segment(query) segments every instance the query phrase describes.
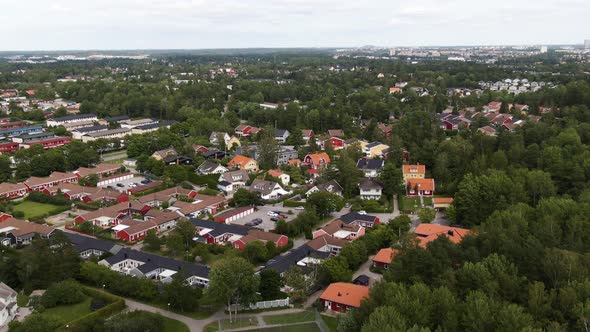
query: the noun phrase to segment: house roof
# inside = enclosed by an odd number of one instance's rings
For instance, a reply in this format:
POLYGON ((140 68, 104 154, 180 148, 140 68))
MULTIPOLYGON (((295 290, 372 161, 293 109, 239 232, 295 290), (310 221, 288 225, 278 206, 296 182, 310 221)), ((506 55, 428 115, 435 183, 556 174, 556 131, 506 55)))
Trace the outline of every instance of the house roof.
POLYGON ((141 251, 134 250, 126 248, 123 248, 116 254, 105 259, 106 262, 111 265, 130 259, 145 263, 137 268, 143 273, 146 273, 160 268, 175 271, 181 271, 181 270, 189 276, 195 276, 208 279, 209 269, 206 265, 194 264, 152 254, 141 251))
POLYGON ((449 204, 453 203, 453 198, 449 197, 437 197, 433 198, 433 203, 436 204, 449 204))
POLYGON ((154 152, 152 155, 156 155, 162 158, 163 159, 169 156, 176 156, 178 155, 177 151, 173 148, 166 148, 168 149, 159 150, 154 152))
POLYGON ((256 241, 260 241, 264 243, 268 242, 272 242, 276 244, 284 235, 268 232, 256 229, 251 229, 246 236, 245 236, 238 240, 246 244, 256 241))
POLYGON ((307 257, 319 259, 325 259, 330 256, 330 252, 324 252, 318 251, 312 248, 306 244, 302 245, 302 246, 292 250, 281 256, 276 257, 268 261, 266 265, 263 270, 269 269, 273 269, 280 273, 288 271, 292 266, 296 266, 298 262, 307 257))
POLYGON ((225 198, 220 196, 213 196, 197 194, 194 198, 194 202, 191 203, 178 200, 178 201, 174 202, 173 206, 179 208, 181 212, 185 215, 200 211, 206 208, 210 207, 215 206, 225 201, 225 198))
POLYGON ((368 178, 364 178, 360 180, 359 186, 361 190, 370 190, 372 189, 381 190, 383 189, 383 185, 379 182, 375 180, 368 178))
POLYGON ((426 170, 425 165, 421 165, 420 164, 416 165, 404 165, 402 166, 402 170, 404 174, 425 174, 426 172, 426 170))
POLYGON ((88 133, 85 135, 94 138, 112 135, 115 134, 126 133, 131 131, 131 129, 127 128, 114 128, 116 129, 112 129, 94 132, 88 133))
POLYGON ((244 156, 240 155, 236 155, 228 164, 228 166, 232 167, 233 166, 238 166, 243 167, 253 160, 254 159, 244 156))
POLYGON ((133 201, 126 202, 122 202, 115 205, 104 208, 84 214, 80 216, 85 220, 92 220, 104 216, 113 218, 118 217, 120 213, 126 212, 130 209, 133 210, 140 211, 146 208, 146 205, 139 202, 133 201))
POLYGON ((349 283, 338 282, 330 284, 326 290, 320 295, 320 299, 337 303, 357 308, 361 306, 361 301, 369 296, 369 288, 365 286, 357 285, 349 283))
POLYGON ((22 183, 13 184, 11 183, 3 182, 5 183, 0 183, 0 194, 3 193, 14 192, 12 191, 26 190, 27 188, 27 186, 22 183))
POLYGON ((260 193, 264 195, 268 195, 272 193, 275 189, 280 189, 282 188, 278 183, 270 181, 259 179, 255 179, 252 183, 250 187, 250 191, 252 191, 260 193))
POLYGON ((38 234, 43 236, 47 236, 53 232, 55 228, 47 225, 34 223, 14 218, 8 218, 0 223, 0 233, 11 233, 17 237, 22 237, 28 235, 38 234))
POLYGON ((239 225, 227 224, 203 219, 193 218, 191 221, 192 225, 198 228, 210 229, 211 231, 207 233, 214 237, 229 233, 231 234, 244 235, 248 234, 250 228, 243 226, 239 225))
POLYGON ((216 216, 215 217, 215 218, 226 219, 232 217, 241 213, 249 210, 255 208, 251 206, 243 206, 245 207, 240 207, 230 210, 224 212, 216 216))
POLYGON ((389 248, 383 248, 376 254, 372 260, 375 262, 377 262, 385 264, 390 264, 395 256, 399 253, 399 251, 395 249, 389 248))
POLYGON ((275 131, 274 136, 277 137, 281 137, 285 136, 288 132, 288 130, 282 129, 275 129, 275 131))
POLYGON ((435 185, 434 179, 430 178, 426 179, 410 178, 411 179, 407 179, 407 181, 406 185, 413 189, 417 187, 420 189, 418 190, 434 191, 435 185))
POLYGON ((343 189, 340 185, 336 180, 330 180, 330 181, 320 184, 316 185, 317 189, 321 191, 325 191, 331 193, 342 193, 343 189))
POLYGON ((96 114, 78 114, 76 115, 69 115, 61 117, 52 118, 49 120, 57 121, 55 122, 69 121, 81 119, 86 119, 95 118, 97 117, 96 114))
POLYGON ((359 226, 348 224, 339 219, 336 219, 331 222, 322 228, 327 234, 332 235, 333 235, 339 231, 345 231, 358 233, 362 226, 359 226))
POLYGON ((64 180, 77 178, 77 175, 72 173, 66 173, 54 171, 49 176, 49 177, 42 178, 36 177, 30 177, 23 183, 29 187, 32 187, 58 181, 64 181, 64 180))
POLYGON ((317 165, 325 164, 330 163, 330 159, 329 155, 325 152, 320 152, 318 153, 309 154, 306 156, 306 160, 308 156, 311 160, 312 164, 317 165))
POLYGON ((142 203, 146 203, 154 201, 166 201, 173 197, 184 196, 188 196, 193 190, 183 188, 180 186, 176 186, 171 188, 145 195, 138 198, 137 200, 142 203))
POLYGON ((461 228, 445 226, 436 224, 428 224, 422 223, 417 226, 414 233, 418 236, 419 244, 420 246, 424 247, 430 242, 435 240, 440 236, 447 236, 451 242, 455 243, 459 243, 466 235, 470 233, 470 230, 461 228))
POLYGON ((147 130, 156 128, 167 127, 177 123, 176 121, 171 120, 169 121, 165 121, 153 123, 142 125, 135 127, 135 129, 143 130, 147 130))
POLYGON ((311 137, 313 134, 314 133, 313 130, 309 129, 302 129, 302 136, 305 137, 311 137))
POLYGON ((357 161, 357 168, 358 168, 362 170, 378 170, 382 169, 384 165, 384 161, 381 159, 376 159, 362 158, 357 161))
POLYGON ((315 250, 318 250, 323 247, 327 245, 329 245, 342 248, 343 247, 350 242, 337 238, 332 237, 328 235, 322 235, 308 242, 307 245, 311 248, 315 250))
POLYGON ((341 216, 339 219, 348 224, 358 221, 373 222, 377 220, 377 216, 359 214, 358 212, 350 212, 341 216))
POLYGON ((108 129, 108 127, 104 125, 95 125, 95 126, 79 128, 72 130, 72 132, 85 133, 94 132, 108 129))
POLYGON ((199 172, 204 173, 208 173, 213 171, 219 167, 223 167, 223 166, 210 160, 205 160, 198 168, 199 172))
POLYGON ((80 177, 85 177, 92 174, 99 174, 109 172, 116 172, 123 166, 120 164, 101 163, 97 165, 93 168, 80 167, 73 173, 77 173, 80 177))
POLYGON ((70 241, 74 247, 78 252, 81 252, 92 249, 106 252, 110 252, 114 254, 119 251, 122 247, 114 242, 100 239, 75 233, 66 232, 62 232, 70 241))
POLYGON ((232 183, 237 181, 244 182, 245 182, 249 180, 249 176, 247 171, 245 170, 238 170, 234 171, 230 171, 224 173, 219 177, 226 181, 232 183), (236 178, 236 180, 233 179, 236 178))
POLYGON ((275 177, 280 177, 280 176, 285 174, 285 173, 279 170, 275 170, 273 169, 274 170, 269 170, 268 173, 270 176, 275 177))
POLYGON ((332 137, 343 137, 344 135, 343 130, 341 129, 332 129, 328 130, 328 135, 332 137))
POLYGON ((180 219, 181 218, 178 214, 171 211, 166 211, 154 210, 152 209, 146 213, 145 218, 159 226, 168 222, 180 219))

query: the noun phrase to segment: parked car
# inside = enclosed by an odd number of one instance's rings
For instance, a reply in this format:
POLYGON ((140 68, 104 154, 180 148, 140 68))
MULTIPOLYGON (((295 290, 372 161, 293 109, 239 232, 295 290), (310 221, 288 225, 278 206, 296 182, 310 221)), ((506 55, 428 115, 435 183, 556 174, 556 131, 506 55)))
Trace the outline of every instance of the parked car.
POLYGON ((284 219, 287 219, 288 217, 288 215, 283 213, 280 213, 279 216, 284 219))
POLYGON ((358 214, 363 215, 367 215, 367 212, 363 210, 359 211, 358 210, 358 214))
POLYGON ((279 218, 277 217, 273 217, 269 219, 272 221, 277 222, 279 221, 279 218))
POLYGON ((264 221, 260 218, 256 218, 251 221, 256 225, 258 225, 262 223, 264 221))
POLYGON ((294 208, 296 209, 294 210, 303 210, 306 208, 303 206, 298 206, 294 208))
POLYGON ((110 185, 106 187, 108 188, 107 189, 115 190, 114 189, 116 188, 110 185))
POLYGON ((121 183, 117 183, 116 186, 119 187, 124 187, 124 184, 121 183))
POLYGON ((255 225, 255 223, 251 221, 249 222, 248 222, 244 225, 246 226, 250 226, 250 227, 255 225))
POLYGON ((146 178, 147 179, 142 180, 141 183, 143 184, 147 184, 151 182, 151 180, 146 178))
POLYGON ((279 215, 277 213, 273 211, 270 211, 266 214, 271 217, 275 217, 279 215))

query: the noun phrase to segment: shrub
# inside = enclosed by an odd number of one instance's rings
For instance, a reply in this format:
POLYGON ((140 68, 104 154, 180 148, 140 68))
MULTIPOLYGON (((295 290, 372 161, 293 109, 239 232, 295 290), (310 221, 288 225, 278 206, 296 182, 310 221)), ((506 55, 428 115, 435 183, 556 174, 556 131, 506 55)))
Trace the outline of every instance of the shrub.
POLYGON ((82 286, 75 281, 71 280, 66 280, 51 285, 43 295, 40 302, 42 306, 46 308, 50 308, 59 305, 68 305, 82 302, 85 297, 82 286))

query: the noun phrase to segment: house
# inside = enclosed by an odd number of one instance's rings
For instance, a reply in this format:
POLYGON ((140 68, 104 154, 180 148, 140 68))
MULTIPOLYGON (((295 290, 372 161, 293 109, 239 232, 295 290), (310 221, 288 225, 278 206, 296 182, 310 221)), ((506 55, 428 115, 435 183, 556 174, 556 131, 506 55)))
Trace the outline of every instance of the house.
POLYGON ((369 288, 365 286, 357 285, 349 283, 339 282, 330 284, 326 290, 320 295, 320 300, 324 308, 336 312, 345 313, 354 308, 359 308, 363 299, 368 298, 369 294, 369 288))
POLYGON ((466 229, 456 227, 452 227, 435 224, 426 224, 422 223, 417 226, 415 230, 419 246, 426 247, 428 243, 434 241, 440 236, 446 236, 452 242, 457 244, 461 242, 465 236, 471 232, 466 229))
POLYGON ((72 130, 72 137, 73 139, 82 140, 82 137, 87 134, 92 133, 108 130, 108 127, 105 125, 92 125, 94 126, 85 127, 72 130))
POLYGON ((104 228, 117 225, 124 219, 134 215, 143 215, 149 211, 150 207, 141 203, 133 201, 124 202, 84 214, 80 215, 73 220, 78 223, 89 222, 94 225, 104 228))
POLYGON ((183 197, 189 198, 193 198, 197 195, 196 191, 190 189, 186 189, 180 186, 176 186, 171 188, 170 188, 145 195, 138 198, 137 197, 137 201, 143 204, 153 207, 159 207, 165 202, 169 202, 173 199, 179 199, 183 197))
POLYGON ((119 203, 128 201, 130 197, 126 194, 115 190, 97 187, 89 187, 83 186, 73 183, 61 183, 55 186, 45 188, 41 191, 47 195, 52 195, 62 194, 67 200, 79 200, 87 203, 95 201, 110 202, 115 202, 119 203))
POLYGON ((206 243, 211 244, 225 245, 227 243, 231 243, 248 234, 250 229, 247 227, 239 225, 226 224, 226 223, 195 218, 191 219, 191 223, 195 228, 195 233, 196 235, 205 239, 206 243))
POLYGON ((20 146, 19 143, 14 142, 4 139, 0 139, 0 153, 2 154, 14 152, 18 150, 19 150, 20 146))
POLYGON ((200 165, 198 167, 196 171, 198 174, 203 175, 218 174, 222 174, 228 171, 228 169, 220 164, 212 161, 210 160, 206 160, 200 165))
POLYGON ((238 147, 241 146, 241 143, 239 138, 234 135, 232 135, 226 144, 226 149, 230 150, 231 149, 236 146, 238 147))
POLYGON ((211 196, 207 195, 197 194, 194 198, 193 202, 187 202, 179 200, 175 201, 172 206, 167 209, 173 211, 184 217, 191 218, 196 217, 202 214, 215 214, 219 208, 225 206, 227 202, 224 197, 220 196, 211 196))
POLYGON ((388 268, 391 263, 393 259, 399 252, 398 250, 390 248, 383 248, 374 256, 372 260, 373 264, 373 267, 377 267, 385 269, 389 269, 388 268))
POLYGON ((313 139, 315 134, 314 135, 314 131, 310 129, 303 129, 302 132, 303 139, 305 142, 305 144, 309 144, 310 139, 313 139))
POLYGON ((214 217, 215 222, 228 224, 245 217, 255 212, 256 208, 253 206, 243 206, 245 207, 240 207, 230 210, 224 212, 214 217))
POLYGON ((487 136, 496 136, 496 129, 490 126, 483 126, 485 127, 478 128, 478 132, 479 132, 487 136))
POLYGON ((236 168, 242 170, 246 170, 252 172, 258 172, 259 170, 258 162, 255 160, 251 158, 240 155, 237 155, 233 158, 232 158, 228 164, 228 167, 232 168, 236 168))
POLYGON ((344 246, 349 243, 349 241, 335 237, 327 235, 321 235, 308 242, 307 245, 314 250, 321 252, 329 253, 332 255, 337 255, 344 246))
POLYGON ((157 120, 150 118, 139 118, 141 119, 130 120, 132 119, 127 120, 119 121, 121 128, 130 129, 139 128, 137 127, 144 126, 153 124, 157 124, 158 122, 157 120))
POLYGON ((417 178, 415 179, 408 179, 406 182, 406 192, 407 196, 434 196, 435 184, 434 179, 421 179, 417 178))
POLYGON ((8 218, 1 221, 0 224, 0 234, 4 234, 3 238, 0 236, 0 244, 12 246, 17 246, 29 244, 35 236, 39 236, 43 238, 48 238, 55 232, 56 228, 43 224, 39 224, 14 218, 8 215, 8 218))
POLYGON ((209 151, 209 148, 206 147, 202 145, 194 145, 193 148, 194 153, 197 155, 199 155, 209 151))
POLYGON ((190 263, 127 248, 123 248, 114 255, 106 258, 98 262, 99 266, 100 264, 120 273, 136 277, 140 277, 158 280, 164 283, 170 283, 174 275, 180 272, 186 277, 185 281, 186 285, 195 286, 207 287, 209 280, 209 268, 204 265, 190 263))
POLYGON ((392 87, 390 88, 389 89, 389 93, 392 94, 401 93, 401 88, 397 87, 392 87))
POLYGON ((345 224, 362 226, 366 228, 372 228, 376 225, 380 223, 380 219, 378 217, 366 214, 361 214, 357 212, 350 212, 341 216, 340 216, 339 220, 343 221, 345 224))
POLYGON ((256 229, 251 229, 246 236, 244 236, 237 240, 232 243, 233 247, 239 250, 243 250, 248 244, 255 241, 259 241, 266 245, 266 243, 270 242, 274 243, 276 248, 287 246, 288 242, 288 237, 284 235, 268 232, 256 229))
POLYGON ((362 158, 357 161, 357 165, 356 165, 359 170, 363 171, 365 177, 373 178, 377 177, 384 166, 384 160, 380 159, 374 159, 362 158))
POLYGON ((363 150, 366 156, 370 158, 384 157, 389 149, 390 147, 387 145, 380 142, 371 142, 365 146, 363 150))
POLYGON ((230 138, 229 134, 224 132, 215 132, 215 131, 210 134, 209 138, 209 142, 213 145, 220 145, 220 141, 221 139, 227 148, 230 138))
POLYGON ((309 167, 308 172, 315 177, 319 176, 319 173, 327 167, 330 162, 330 158, 327 153, 323 152, 308 154, 304 157, 303 164, 309 167))
POLYGON ((290 175, 283 172, 279 170, 273 169, 274 170, 270 170, 266 173, 270 176, 279 179, 282 184, 283 185, 285 186, 289 185, 290 181, 290 175))
POLYGON ((308 197, 312 194, 319 191, 323 191, 337 195, 341 197, 342 197, 343 193, 343 189, 336 180, 330 180, 330 181, 320 184, 316 185, 308 190, 305 194, 307 198, 308 197))
POLYGON ((84 121, 98 121, 98 117, 94 114, 79 114, 75 115, 69 115, 61 117, 54 118, 50 118, 46 120, 46 126, 49 127, 55 127, 69 123, 84 121))
POLYGON ((227 153, 224 151, 223 151, 216 149, 209 149, 208 151, 200 153, 206 160, 213 159, 220 160, 226 157, 227 153))
POLYGON ((453 202, 453 198, 449 197, 437 197, 433 198, 433 207, 436 209, 445 209, 450 207, 450 206, 453 202))
POLYGON ((27 186, 23 183, 11 184, 13 183, 4 182, 0 184, 0 200, 17 198, 26 196, 29 190, 27 186))
POLYGON ((319 266, 323 260, 327 259, 330 255, 330 252, 318 251, 305 244, 284 254, 269 260, 262 270, 274 269, 276 271, 282 276, 293 267, 301 268, 303 274, 306 275, 310 274, 313 270, 317 271, 319 266))
POLYGON ((39 133, 43 132, 43 126, 41 125, 36 125, 32 126, 15 128, 0 130, 0 137, 14 137, 19 136, 25 134, 30 134, 39 133))
POLYGON ((322 228, 311 233, 314 240, 319 237, 328 236, 339 239, 348 241, 352 241, 365 234, 365 227, 357 224, 348 224, 343 221, 339 219, 335 219, 327 225, 322 228))
POLYGON ((250 135, 250 131, 251 131, 253 127, 248 125, 242 124, 240 125, 238 125, 235 129, 235 134, 239 137, 246 137, 250 135))
POLYGON ((391 136, 393 129, 394 128, 390 125, 389 125, 379 122, 377 125, 377 127, 383 136, 383 137, 387 138, 391 136))
POLYGON ((290 136, 290 132, 288 130, 280 129, 275 129, 274 137, 277 142, 281 144, 287 143, 286 142, 287 138, 290 136))
POLYGON ((106 139, 123 138, 131 133, 131 129, 127 128, 117 128, 95 132, 87 133, 81 136, 84 143, 100 139, 106 139))
POLYGON ((255 179, 252 183, 250 187, 250 191, 254 192, 259 193, 261 198, 265 200, 272 200, 277 199, 285 195, 291 194, 291 191, 284 190, 278 183, 270 181, 259 179, 255 179))
POLYGON ((381 199, 383 187, 381 183, 371 178, 364 178, 359 182, 360 195, 361 199, 366 200, 372 199, 377 200, 381 199))
POLYGON ((122 169, 122 164, 117 164, 101 163, 95 166, 97 167, 91 168, 81 167, 73 172, 80 178, 84 178, 91 175, 95 175, 101 178, 107 177, 115 174, 122 169))
POLYGON ((249 180, 249 176, 247 170, 237 170, 235 171, 229 171, 224 173, 220 175, 219 180, 218 187, 222 191, 227 192, 225 193, 236 191, 236 190, 244 187, 249 180), (223 187, 223 189, 220 188, 223 187))
MULTIPOLYGON (((297 150, 283 146, 281 146, 277 154, 276 164, 280 166, 282 165, 286 165, 288 164, 290 160, 298 158, 298 154, 297 150)), ((258 158, 258 151, 256 151, 256 157, 254 158, 258 158)))
POLYGON ((88 236, 76 233, 66 232, 62 232, 70 241, 73 247, 79 254, 81 258, 85 260, 94 257, 100 257, 105 254, 115 254, 124 247, 121 246, 112 241, 103 240, 88 236))
POLYGON ((163 161, 167 158, 170 157, 174 157, 178 155, 177 151, 173 148, 166 148, 168 149, 159 150, 154 152, 151 156, 153 158, 159 161, 163 161))
POLYGON ((48 187, 52 187, 61 183, 77 183, 79 178, 76 174, 72 173, 66 173, 53 171, 49 176, 45 178, 33 177, 28 178, 24 183, 27 187, 29 191, 40 191, 48 187))
POLYGON ((425 165, 421 165, 419 164, 417 165, 403 165, 402 168, 403 181, 405 182, 410 179, 424 179, 425 177, 426 170, 425 165))
POLYGON ((331 137, 337 137, 342 138, 344 137, 344 133, 342 129, 331 129, 329 130, 328 131, 328 135, 331 137))
POLYGON ((0 282, 0 328, 7 326, 10 321, 11 321, 16 317, 18 309, 17 300, 17 292, 3 282, 0 282))

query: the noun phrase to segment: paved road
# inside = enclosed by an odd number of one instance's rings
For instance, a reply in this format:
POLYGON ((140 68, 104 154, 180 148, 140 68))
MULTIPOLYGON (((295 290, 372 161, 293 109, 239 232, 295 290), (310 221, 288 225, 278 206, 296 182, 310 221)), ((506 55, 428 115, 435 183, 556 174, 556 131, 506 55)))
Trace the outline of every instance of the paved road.
POLYGON ((358 270, 353 274, 353 280, 357 277, 364 274, 371 278, 369 286, 371 287, 377 282, 381 281, 382 279, 382 275, 370 271, 370 267, 372 266, 372 260, 374 256, 375 255, 373 255, 368 258, 367 262, 366 262, 360 266, 358 270))

